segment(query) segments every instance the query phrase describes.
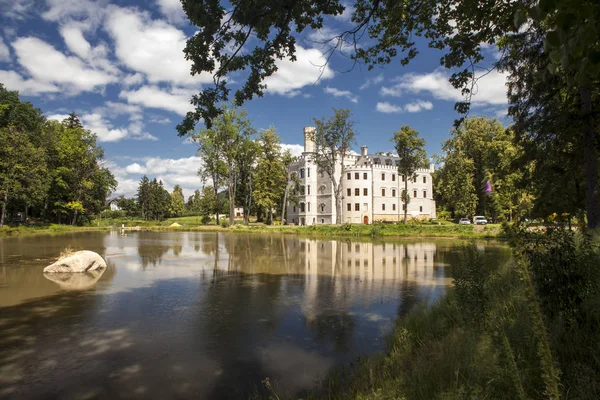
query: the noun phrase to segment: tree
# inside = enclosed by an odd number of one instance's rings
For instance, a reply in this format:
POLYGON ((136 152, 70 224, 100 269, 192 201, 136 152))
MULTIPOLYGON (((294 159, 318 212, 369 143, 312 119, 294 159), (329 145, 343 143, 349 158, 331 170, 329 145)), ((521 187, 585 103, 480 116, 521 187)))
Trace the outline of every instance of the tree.
POLYGON ((203 219, 208 220, 213 212, 217 209, 217 216, 219 211, 216 206, 217 202, 217 196, 212 188, 208 186, 204 186, 202 190, 202 194, 200 204, 200 212, 203 217, 203 219))
POLYGON ((29 196, 42 197, 33 193, 40 193, 45 189, 44 184, 44 180, 46 172, 45 157, 43 150, 34 146, 29 140, 27 134, 12 130, 12 129, 0 128, 0 201, 2 201, 2 207, 0 213, 0 229, 5 224, 6 210, 9 200, 13 197, 23 196, 27 193, 29 196))
POLYGON ((281 156, 281 151, 280 140, 274 128, 272 127, 260 133, 258 155, 256 170, 255 186, 253 193, 257 205, 266 209, 269 224, 273 223, 273 210, 279 203, 286 186, 286 178, 287 172, 281 156))
POLYGON ((130 198, 121 197, 117 199, 117 204, 120 209, 124 211, 126 216, 129 217, 135 217, 137 216, 139 211, 138 206, 136 199, 130 198))
POLYGON ((454 213, 456 217, 465 217, 475 215, 477 204, 477 195, 474 183, 474 165, 473 160, 467 158, 462 154, 455 152, 447 155, 444 161, 444 165, 438 174, 438 179, 436 183, 436 191, 454 213))
POLYGON ((196 189, 192 195, 188 198, 188 202, 186 204, 186 208, 189 212, 194 213, 199 213, 200 211, 200 207, 202 195, 201 196, 200 190, 196 189))
POLYGON ((291 153, 290 149, 286 149, 282 156, 282 160, 287 177, 282 201, 281 222, 282 225, 286 224, 286 210, 288 202, 290 202, 290 191, 295 188, 299 187, 299 181, 296 176, 295 180, 290 167, 291 165, 296 159, 291 153))
POLYGON ((324 117, 319 120, 314 118, 316 129, 311 139, 314 140, 314 152, 309 155, 317 166, 317 170, 322 171, 328 176, 331 182, 335 200, 336 212, 336 224, 341 224, 342 218, 342 188, 341 181, 345 171, 344 159, 345 159, 355 141, 354 124, 351 120, 351 111, 347 109, 334 109, 334 115, 325 121, 324 117))
MULTIPOLYGON (((513 92, 510 101, 516 108, 509 112, 519 121, 518 109, 525 112, 524 116, 535 114, 542 103, 530 88, 546 81, 558 76, 565 91, 577 95, 578 118, 582 121, 578 133, 583 141, 581 163, 585 167, 586 208, 589 228, 600 226, 600 189, 598 181, 598 158, 595 143, 598 97, 595 91, 600 81, 600 46, 597 29, 600 24, 600 7, 596 0, 535 0, 516 1, 494 0, 432 1, 410 0, 392 3, 375 0, 355 0, 351 20, 354 26, 339 33, 324 43, 333 43, 328 55, 348 44, 355 49, 350 60, 367 64, 368 68, 391 63, 398 56, 401 65, 407 65, 419 52, 418 45, 425 41, 429 47, 442 50, 441 65, 452 72, 449 82, 466 96, 454 106, 458 112, 467 113, 480 76, 474 74, 484 59, 483 45, 499 45, 503 50, 503 56, 498 62, 492 61, 492 67, 499 66, 508 72, 513 92), (538 63, 541 54, 547 61, 538 63), (537 46, 538 52, 527 51, 537 46), (505 60, 514 67, 506 68, 505 60)), ((179 132, 189 132, 202 118, 209 127, 213 119, 221 111, 214 105, 228 100, 230 91, 225 80, 228 74, 242 70, 249 70, 246 81, 234 95, 237 105, 265 93, 264 79, 277 71, 276 62, 283 57, 295 61, 297 36, 307 29, 321 29, 325 17, 339 15, 346 8, 341 1, 302 0, 287 4, 283 13, 280 3, 264 0, 249 2, 228 2, 183 0, 184 10, 193 24, 199 27, 198 33, 190 38, 184 51, 185 57, 193 62, 192 74, 213 73, 215 84, 192 98, 195 108, 177 128, 179 132)))
POLYGON ((417 169, 427 167, 427 155, 424 148, 425 144, 425 140, 418 137, 418 132, 407 125, 403 125, 399 131, 394 132, 394 136, 392 140, 399 158, 398 163, 398 174, 404 177, 405 186, 401 194, 401 198, 404 205, 404 223, 408 222, 407 221, 408 205, 410 201, 410 196, 408 192, 408 181, 412 179, 417 169))
POLYGON ((185 211, 185 202, 183 193, 182 188, 178 185, 174 185, 173 191, 170 195, 170 199, 168 213, 170 217, 179 217, 183 215, 185 211))
POLYGON ((150 180, 145 174, 141 179, 137 191, 137 205, 143 219, 148 219, 148 216, 150 208, 150 180))
POLYGON ((239 147, 239 151, 237 163, 237 170, 236 197, 237 195, 236 203, 242 205, 243 207, 244 224, 249 225, 249 217, 252 206, 256 158, 257 157, 258 149, 257 143, 249 138, 245 140, 243 140, 239 147))
POLYGON ((209 176, 213 181, 214 192, 218 194, 218 188, 222 180, 226 180, 229 205, 229 212, 230 224, 234 225, 234 215, 236 192, 236 185, 239 172, 240 162, 243 157, 247 144, 254 132, 247 115, 246 111, 222 106, 222 112, 214 122, 212 128, 202 129, 200 133, 192 136, 193 141, 198 144, 199 148, 198 156, 202 158, 203 166, 199 171, 206 181, 209 176))

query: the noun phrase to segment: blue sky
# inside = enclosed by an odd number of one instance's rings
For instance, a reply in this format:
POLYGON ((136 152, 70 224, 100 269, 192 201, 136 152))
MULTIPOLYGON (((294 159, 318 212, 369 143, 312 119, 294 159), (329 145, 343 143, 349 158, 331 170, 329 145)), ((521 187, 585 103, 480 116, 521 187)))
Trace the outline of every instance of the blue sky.
MULTIPOLYGON (((9 90, 18 90, 22 98, 42 109, 48 118, 60 119, 74 110, 87 128, 95 132, 104 149, 107 162, 120 184, 116 194, 133 195, 142 174, 163 179, 167 188, 180 183, 187 197, 202 184, 196 174, 201 161, 195 157, 195 146, 178 137, 175 128, 189 109, 189 98, 212 80, 210 76, 189 76, 190 63, 184 60, 182 51, 186 40, 196 30, 186 20, 179 0, 120 1, 56 0, 0 0, 0 80, 9 90)), ((348 58, 336 53, 324 68, 324 54, 334 43, 322 43, 350 24, 348 7, 343 15, 325 20, 325 29, 305 33, 298 39, 297 63, 279 62, 279 71, 267 81, 268 88, 264 97, 244 105, 256 129, 274 126, 285 144, 295 152, 301 151, 303 126, 313 125, 313 118, 331 115, 333 108, 351 108, 356 123, 357 147, 366 143, 372 152, 392 150, 390 138, 402 124, 412 125, 426 139, 428 154, 440 153, 441 142, 446 139, 457 115, 452 106, 462 97, 447 81, 449 73, 438 66, 441 53, 422 46, 420 55, 408 67, 401 67, 398 59, 384 67, 370 70, 360 64, 346 72, 352 65, 348 58)), ((499 117, 506 124, 505 76, 493 71, 479 81, 478 93, 474 96, 472 114, 499 117)), ((493 48, 485 48, 492 62, 497 53, 493 48)), ((243 75, 229 77, 241 83, 243 75)))

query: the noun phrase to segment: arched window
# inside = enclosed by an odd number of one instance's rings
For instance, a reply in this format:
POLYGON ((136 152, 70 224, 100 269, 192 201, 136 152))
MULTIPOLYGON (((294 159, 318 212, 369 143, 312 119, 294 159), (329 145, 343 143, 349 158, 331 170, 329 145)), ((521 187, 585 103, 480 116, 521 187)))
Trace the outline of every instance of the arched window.
POLYGON ((423 198, 427 198, 427 192, 425 189, 423 192, 423 198))
POLYGON ((392 189, 392 197, 396 197, 396 190, 394 189, 392 189))
POLYGON ((305 203, 300 203, 300 212, 305 212, 305 203))
POLYGON ((414 190, 413 194, 413 198, 417 198, 417 190, 414 190))
POLYGON ((384 198, 386 194, 386 192, 385 188, 382 188, 381 191, 382 194, 381 194, 384 198))

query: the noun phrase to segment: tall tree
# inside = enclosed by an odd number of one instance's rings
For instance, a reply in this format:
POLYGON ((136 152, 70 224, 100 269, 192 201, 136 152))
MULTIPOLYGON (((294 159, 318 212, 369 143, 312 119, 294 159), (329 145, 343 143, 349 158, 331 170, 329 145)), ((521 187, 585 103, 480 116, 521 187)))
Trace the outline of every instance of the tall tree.
POLYGON ((270 225, 273 221, 273 211, 278 205, 286 184, 286 172, 281 153, 280 139, 273 127, 261 132, 259 139, 259 149, 256 170, 255 187, 253 192, 257 205, 265 209, 268 217, 267 221, 270 225))
POLYGON ((255 167, 258 150, 257 142, 248 138, 240 143, 237 165, 238 172, 237 172, 236 195, 237 196, 236 203, 242 205, 243 209, 244 224, 249 225, 249 217, 252 206, 254 185, 255 167))
POLYGON ((398 163, 398 173, 404 177, 405 187, 401 194, 402 199, 404 206, 404 223, 408 222, 407 221, 408 205, 410 201, 410 196, 408 192, 408 181, 412 179, 418 168, 427 168, 427 155, 425 149, 425 140, 418 137, 418 132, 407 125, 403 125, 399 131, 394 132, 394 136, 392 140, 399 158, 398 163))
POLYGON ((137 202, 138 208, 143 219, 148 219, 149 214, 150 210, 150 180, 145 174, 140 180, 137 191, 137 202))
POLYGON ((9 201, 12 197, 16 197, 28 195, 29 199, 33 196, 38 197, 37 192, 41 198, 41 192, 46 189, 44 185, 46 172, 45 157, 43 149, 37 148, 30 142, 27 134, 7 128, 0 128, 0 199, 2 206, 0 213, 0 229, 5 224, 6 210, 9 201))
POLYGON ((185 202, 183 193, 182 189, 179 185, 175 185, 172 192, 170 196, 169 208, 168 213, 170 217, 179 217, 184 215, 185 209, 185 202))
POLYGON ((351 111, 347 109, 334 109, 334 115, 328 118, 314 119, 316 129, 312 138, 314 141, 314 151, 310 156, 317 167, 317 170, 322 171, 328 176, 332 184, 333 192, 335 200, 336 212, 336 224, 341 224, 342 218, 342 188, 341 181, 345 171, 345 167, 344 160, 351 150, 351 146, 355 143, 354 123, 351 119, 351 111))
POLYGON ((217 195, 219 185, 223 179, 226 183, 229 203, 229 212, 230 224, 234 225, 234 215, 237 179, 239 175, 240 162, 250 139, 254 131, 247 117, 247 111, 228 107, 224 105, 221 113, 210 129, 202 129, 199 134, 192 135, 193 141, 197 143, 199 147, 198 155, 202 158, 203 166, 200 170, 201 176, 212 179, 215 192, 217 195))
POLYGON ((287 180, 286 178, 285 188, 282 201, 281 216, 281 224, 283 225, 287 223, 286 219, 287 211, 287 207, 290 197, 290 191, 299 186, 299 180, 295 179, 290 168, 292 163, 297 159, 292 155, 290 150, 286 149, 282 156, 282 160, 286 174, 287 180))

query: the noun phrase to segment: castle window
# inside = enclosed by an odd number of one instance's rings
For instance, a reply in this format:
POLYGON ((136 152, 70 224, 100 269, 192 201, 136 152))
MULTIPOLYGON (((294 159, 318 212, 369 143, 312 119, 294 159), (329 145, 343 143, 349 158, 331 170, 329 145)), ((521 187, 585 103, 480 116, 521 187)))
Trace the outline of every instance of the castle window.
POLYGON ((360 211, 360 205, 359 203, 355 203, 355 211, 360 211))
POLYGON ((383 198, 384 196, 385 198, 386 193, 385 195, 385 188, 382 188, 381 190, 383 198))
POLYGON ((306 190, 305 186, 301 186, 301 194, 304 195, 306 194, 306 190))
POLYGON ((395 211, 396 209, 396 204, 393 204, 392 206, 392 210, 395 211))
POLYGON ((356 180, 360 179, 359 178, 359 173, 357 172, 353 175, 355 175, 354 178, 356 180))
POLYGON ((421 205, 420 207, 420 212, 424 211, 423 210, 423 208, 421 205))
POLYGON ((324 224, 325 222, 325 220, 323 219, 321 219, 321 223, 324 224))
POLYGON ((347 188, 347 196, 351 196, 351 189, 349 188, 347 188))
POLYGON ((300 203, 300 212, 305 212, 305 203, 300 203))
POLYGON ((363 179, 366 180, 367 178, 367 173, 365 173, 367 172, 363 173, 363 179))
POLYGON ((293 212, 296 213, 296 207, 294 204, 293 208, 293 212))
POLYGON ((308 168, 307 171, 307 177, 310 177, 310 168, 308 168))
POLYGON ((300 170, 300 178, 303 179, 305 178, 305 169, 303 168, 301 169, 300 170))
POLYGON ((354 193, 355 196, 359 196, 360 194, 360 190, 359 188, 355 188, 354 193))
POLYGON ((351 173, 348 172, 347 175, 347 180, 351 180, 351 173))
POLYGON ((417 198, 417 192, 415 189, 413 193, 413 198, 417 198))
POLYGON ((385 211, 385 204, 382 204, 382 211, 385 211))
POLYGON ((394 174, 392 174, 392 181, 396 181, 396 175, 394 174))
POLYGON ((351 203, 347 203, 347 211, 351 211, 351 203))
POLYGON ((406 176, 402 175, 402 182, 405 182, 405 177, 406 176))
POLYGON ((368 195, 368 190, 367 188, 363 188, 363 195, 366 196, 368 195))
POLYGON ((311 210, 311 204, 312 203, 308 202, 308 209, 309 213, 311 210))
POLYGON ((423 198, 427 198, 427 191, 425 191, 427 190, 423 191, 423 198))
POLYGON ((426 176, 423 176, 423 183, 426 183, 426 176))
POLYGON ((385 179, 385 173, 382 173, 381 176, 381 180, 384 181, 385 179))
POLYGON ((385 162, 386 165, 391 166, 392 164, 392 160, 390 159, 386 159, 385 162))
POLYGON ((321 205, 321 212, 324 212, 325 208, 325 204, 323 203, 321 203, 320 207, 321 205))
POLYGON ((394 189, 392 189, 392 197, 396 197, 396 190, 394 189))
POLYGON ((307 188, 307 194, 310 195, 311 194, 310 185, 308 185, 307 188))

